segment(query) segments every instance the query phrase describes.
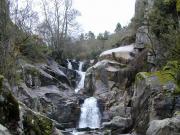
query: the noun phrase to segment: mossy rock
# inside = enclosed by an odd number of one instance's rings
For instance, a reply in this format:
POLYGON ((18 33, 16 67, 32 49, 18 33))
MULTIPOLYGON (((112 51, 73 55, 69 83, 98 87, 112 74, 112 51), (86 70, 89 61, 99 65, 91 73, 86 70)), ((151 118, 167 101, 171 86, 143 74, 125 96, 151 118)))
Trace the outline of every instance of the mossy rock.
POLYGON ((26 69, 26 73, 29 74, 33 75, 34 76, 39 76, 40 74, 40 72, 38 71, 39 70, 34 67, 29 67, 26 69))
POLYGON ((175 79, 178 86, 180 89, 180 63, 177 61, 171 61, 169 62, 168 62, 166 66, 165 66, 163 70, 170 73, 174 76, 174 80, 175 79))
POLYGON ((176 95, 180 95, 180 87, 178 85, 174 93, 176 95))
POLYGON ((158 72, 141 72, 136 75, 136 80, 141 80, 151 77, 156 76, 157 77, 159 81, 162 85, 167 83, 170 82, 175 82, 173 75, 172 75, 168 72, 160 71, 156 71, 158 72))
POLYGON ((143 79, 153 76, 157 76, 159 80, 162 84, 167 83, 169 81, 173 81, 173 82, 177 81, 178 76, 180 79, 180 64, 176 61, 169 61, 163 69, 162 71, 152 72, 141 72, 138 74, 137 74, 136 78, 139 79, 143 79))
POLYGON ((157 78, 161 86, 168 84, 170 82, 175 84, 176 86, 176 88, 174 92, 175 95, 179 95, 180 93, 180 83, 179 85, 180 81, 180 64, 176 61, 170 61, 170 63, 169 61, 165 67, 164 67, 162 71, 150 72, 141 72, 136 75, 136 82, 148 79, 148 78, 155 77, 157 78))
POLYGON ((180 116, 180 111, 177 111, 173 114, 176 116, 180 116))
POLYGON ((163 71, 168 71, 166 70, 170 71, 169 70, 175 73, 179 72, 177 71, 180 70, 180 63, 177 61, 169 61, 163 69, 163 71))
POLYGON ((46 117, 39 114, 35 114, 31 112, 27 112, 24 116, 23 125, 25 130, 24 131, 26 135, 30 135, 32 132, 37 135, 51 135, 53 131, 53 128, 54 126, 52 121, 46 117))
POLYGON ((177 12, 180 12, 180 0, 175 0, 177 1, 176 4, 176 8, 177 12))

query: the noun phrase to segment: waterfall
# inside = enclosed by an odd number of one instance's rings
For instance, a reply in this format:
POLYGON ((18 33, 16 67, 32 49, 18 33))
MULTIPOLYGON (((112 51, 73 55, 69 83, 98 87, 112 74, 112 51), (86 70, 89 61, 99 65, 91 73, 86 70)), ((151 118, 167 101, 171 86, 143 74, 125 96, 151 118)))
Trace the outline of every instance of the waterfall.
POLYGON ((84 88, 85 72, 82 71, 82 68, 84 63, 82 62, 80 62, 79 65, 79 70, 77 71, 81 78, 78 84, 76 89, 75 90, 76 93, 80 90, 84 88))
POLYGON ((82 71, 83 65, 85 63, 81 62, 79 64, 79 71, 82 71))
POLYGON ((88 127, 92 129, 100 128, 101 116, 100 111, 97 105, 97 99, 93 97, 92 97, 85 99, 85 100, 81 108, 81 112, 79 124, 79 128, 86 128, 88 127))
POLYGON ((68 63, 68 69, 72 69, 72 65, 70 61, 68 60, 67 59, 68 63))

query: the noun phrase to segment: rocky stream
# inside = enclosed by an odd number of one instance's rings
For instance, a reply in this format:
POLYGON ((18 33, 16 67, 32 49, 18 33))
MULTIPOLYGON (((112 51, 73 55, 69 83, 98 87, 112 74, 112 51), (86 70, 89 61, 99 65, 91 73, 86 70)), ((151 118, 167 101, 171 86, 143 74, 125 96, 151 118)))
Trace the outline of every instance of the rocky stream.
MULTIPOLYGON (((150 44, 150 40, 148 37, 148 28, 145 22, 137 29, 135 42, 129 45, 128 44, 102 52, 98 57, 97 61, 87 60, 80 61, 71 59, 64 59, 62 63, 58 63, 50 57, 43 63, 29 63, 25 60, 19 59, 18 63, 19 67, 17 72, 22 80, 16 86, 11 87, 6 79, 0 75, 0 135, 180 135, 180 88, 176 81, 176 75, 177 71, 180 66, 176 61, 171 61, 165 66, 163 70, 158 71, 154 66, 155 59, 152 53, 146 45, 150 44)), ((147 5, 142 9, 142 0, 137 0, 136 5, 136 11, 135 16, 150 10, 153 4, 153 0, 147 0, 147 5)))

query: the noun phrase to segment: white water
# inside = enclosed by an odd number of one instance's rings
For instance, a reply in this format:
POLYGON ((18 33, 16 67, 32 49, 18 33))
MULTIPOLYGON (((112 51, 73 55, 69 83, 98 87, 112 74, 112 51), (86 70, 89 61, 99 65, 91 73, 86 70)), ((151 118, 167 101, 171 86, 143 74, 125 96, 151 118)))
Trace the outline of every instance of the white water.
POLYGON ((80 90, 84 88, 85 72, 82 71, 82 68, 84 63, 82 62, 80 62, 79 65, 79 67, 78 71, 77 71, 81 78, 78 84, 76 89, 75 90, 76 93, 80 90))
POLYGON ((81 114, 79 124, 79 128, 86 128, 88 127, 92 129, 100 128, 101 116, 100 111, 97 105, 97 99, 93 97, 92 97, 85 99, 85 100, 81 108, 81 114))
POLYGON ((67 59, 68 63, 68 69, 72 69, 72 65, 70 61, 68 60, 67 59))
POLYGON ((79 64, 79 71, 82 71, 83 65, 85 63, 81 62, 79 64))
POLYGON ((79 132, 75 130, 74 129, 72 133, 71 131, 72 135, 85 135, 85 132, 79 132))

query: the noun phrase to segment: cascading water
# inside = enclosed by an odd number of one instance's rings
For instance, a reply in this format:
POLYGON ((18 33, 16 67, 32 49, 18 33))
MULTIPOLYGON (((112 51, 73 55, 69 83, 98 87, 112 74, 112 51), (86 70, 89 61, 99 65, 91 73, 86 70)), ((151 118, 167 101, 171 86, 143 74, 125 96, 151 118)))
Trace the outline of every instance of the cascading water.
POLYGON ((97 99, 93 97, 91 97, 86 99, 85 99, 84 103, 81 108, 81 114, 79 124, 79 128, 86 128, 88 127, 92 129, 100 128, 101 118, 101 114, 99 109, 97 105, 97 99))
POLYGON ((67 59, 68 63, 68 69, 72 69, 72 65, 70 61, 68 60, 67 59))
POLYGON ((80 90, 84 88, 85 72, 82 71, 82 68, 84 63, 82 62, 80 62, 79 65, 79 70, 77 71, 81 78, 78 84, 76 89, 75 90, 76 93, 80 90))
POLYGON ((83 65, 85 63, 81 62, 79 64, 79 71, 82 71, 83 65))
MULTIPOLYGON (((95 129, 100 128, 101 119, 101 115, 100 111, 98 107, 97 100, 95 97, 91 97, 86 99, 85 100, 81 107, 81 111, 79 123, 78 128, 88 128, 95 129)), ((81 79, 76 89, 75 90, 76 94, 80 89, 84 88, 85 72, 82 71, 83 65, 85 63, 81 62, 79 64, 78 74, 81 76, 81 79)), ((74 135, 83 135, 86 133, 82 132, 79 132, 75 130, 71 133, 74 135)))

